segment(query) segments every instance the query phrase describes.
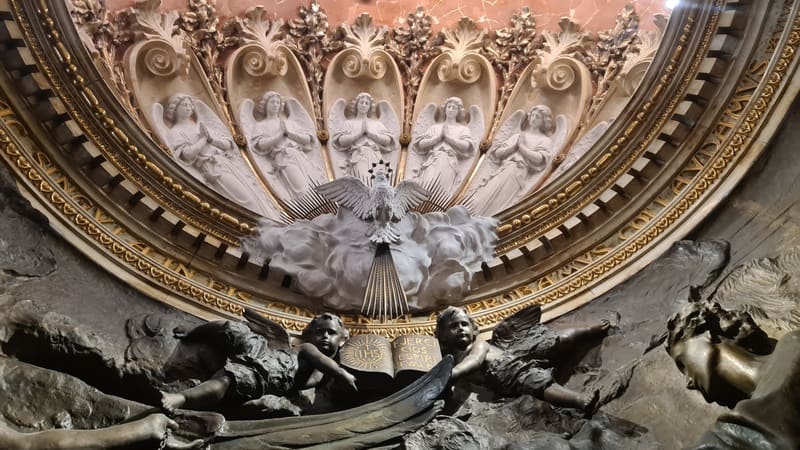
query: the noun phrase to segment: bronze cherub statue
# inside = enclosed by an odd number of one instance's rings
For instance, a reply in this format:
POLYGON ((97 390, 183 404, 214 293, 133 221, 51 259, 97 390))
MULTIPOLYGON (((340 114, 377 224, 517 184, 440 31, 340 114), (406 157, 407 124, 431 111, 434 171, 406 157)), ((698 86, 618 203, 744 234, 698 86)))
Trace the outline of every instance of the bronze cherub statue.
POLYGON ((455 380, 471 376, 476 377, 500 395, 513 396, 528 394, 558 406, 581 409, 587 416, 595 412, 600 392, 582 393, 574 391, 556 382, 553 375, 556 361, 592 338, 605 336, 612 325, 606 319, 594 326, 583 328, 575 328, 557 332, 539 323, 541 312, 538 306, 527 308, 508 318, 495 329, 492 338, 489 342, 477 339, 479 331, 476 323, 464 308, 451 306, 440 313, 437 320, 436 333, 443 355, 453 355, 455 362, 451 378, 455 380))

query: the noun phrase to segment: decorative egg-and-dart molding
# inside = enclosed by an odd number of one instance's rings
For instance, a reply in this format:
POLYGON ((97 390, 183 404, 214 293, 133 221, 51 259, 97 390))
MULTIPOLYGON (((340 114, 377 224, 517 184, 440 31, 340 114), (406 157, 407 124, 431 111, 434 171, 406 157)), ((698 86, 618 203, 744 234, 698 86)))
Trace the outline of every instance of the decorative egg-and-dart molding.
MULTIPOLYGON (((509 26, 488 30, 467 17, 450 29, 434 31, 425 9, 414 10, 399 27, 383 27, 364 14, 351 23, 332 27, 319 3, 301 7, 297 19, 271 19, 262 7, 221 23, 212 1, 191 0, 184 11, 161 11, 159 0, 141 1, 128 10, 109 12, 99 0, 10 0, 0 3, 3 69, 0 73, 0 155, 18 179, 21 189, 64 237, 117 276, 156 299, 206 318, 237 316, 248 305, 297 333, 322 303, 295 290, 293 276, 250 256, 241 245, 263 217, 287 221, 302 217, 310 187, 346 175, 362 176, 373 162, 390 161, 397 179, 439 184, 449 205, 464 203, 477 213, 499 219, 495 258, 476 275, 464 303, 484 331, 529 304, 542 304, 546 319, 572 310, 626 279, 696 225, 741 180, 776 129, 798 89, 796 50, 800 34, 800 2, 734 1, 683 1, 667 18, 656 15, 654 32, 641 30, 635 7, 624 7, 613 29, 595 34, 564 18, 556 31, 537 31, 533 12, 525 8, 512 16, 509 26)), ((350 331, 390 335, 431 333, 436 307, 388 321, 344 314, 350 331)))

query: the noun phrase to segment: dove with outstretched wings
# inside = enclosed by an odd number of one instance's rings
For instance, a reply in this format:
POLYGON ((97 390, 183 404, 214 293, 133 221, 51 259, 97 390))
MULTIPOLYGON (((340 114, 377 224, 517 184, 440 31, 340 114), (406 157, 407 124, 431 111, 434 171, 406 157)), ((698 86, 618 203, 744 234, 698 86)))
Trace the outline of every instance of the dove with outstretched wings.
POLYGON ((414 207, 428 198, 432 194, 416 182, 407 180, 399 183, 395 188, 389 184, 385 171, 375 172, 375 179, 372 187, 368 187, 360 180, 354 177, 344 177, 316 187, 315 189, 328 200, 337 202, 342 206, 349 209, 358 217, 363 220, 372 220, 373 224, 368 233, 371 243, 396 243, 399 239, 399 235, 392 225, 393 221, 398 221, 414 207))

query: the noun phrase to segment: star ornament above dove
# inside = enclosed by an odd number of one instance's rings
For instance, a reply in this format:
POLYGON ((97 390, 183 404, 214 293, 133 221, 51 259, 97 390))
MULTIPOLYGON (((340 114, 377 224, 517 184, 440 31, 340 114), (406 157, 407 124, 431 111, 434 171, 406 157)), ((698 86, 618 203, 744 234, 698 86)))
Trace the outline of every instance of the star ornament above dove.
POLYGON ((393 244, 399 242, 400 236, 393 223, 400 220, 412 209, 430 197, 432 193, 418 183, 408 180, 400 182, 394 188, 389 181, 389 177, 392 171, 385 162, 381 161, 368 171, 372 174, 373 182, 371 187, 367 186, 360 179, 350 176, 340 178, 315 188, 323 197, 338 204, 343 207, 349 209, 358 217, 363 220, 373 222, 367 233, 370 242, 377 244, 393 244))

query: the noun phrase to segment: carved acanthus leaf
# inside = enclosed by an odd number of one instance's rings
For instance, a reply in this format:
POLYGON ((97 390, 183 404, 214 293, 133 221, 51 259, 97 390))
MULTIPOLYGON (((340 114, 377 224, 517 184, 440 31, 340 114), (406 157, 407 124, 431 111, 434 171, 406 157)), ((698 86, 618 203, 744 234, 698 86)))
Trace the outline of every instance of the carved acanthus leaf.
POLYGON ((557 58, 561 56, 574 56, 577 54, 583 53, 591 42, 591 35, 581 32, 578 24, 568 18, 562 18, 559 22, 560 32, 544 32, 542 35, 543 40, 541 49, 536 53, 539 60, 539 67, 544 70, 557 58))
POLYGON ((453 31, 444 31, 444 45, 447 49, 437 69, 437 75, 441 81, 452 81, 457 80, 464 83, 474 83, 481 77, 482 73, 481 61, 483 58, 479 53, 486 35, 485 30, 478 30, 474 21, 465 17, 459 21, 457 28, 453 31))
POLYGON ((245 69, 252 76, 256 77, 268 74, 275 75, 282 75, 286 73, 288 63, 285 49, 281 49, 285 32, 284 21, 280 19, 270 21, 267 17, 267 13, 263 6, 258 6, 248 10, 243 18, 236 18, 226 24, 224 33, 228 42, 235 47, 243 45, 256 45, 259 50, 252 50, 243 56, 245 69))
POLYGON ((178 29, 179 12, 174 10, 159 14, 158 9, 161 4, 161 0, 139 0, 132 8, 126 11, 126 16, 130 22, 129 24, 134 31, 136 40, 155 39, 160 39, 169 42, 179 54, 183 52, 183 44, 184 40, 182 35, 176 33, 178 29))
POLYGON ((263 6, 257 6, 248 10, 243 18, 238 17, 232 22, 234 29, 231 34, 237 38, 241 39, 242 43, 257 43, 261 45, 266 49, 271 49, 277 46, 283 38, 285 34, 284 23, 282 19, 271 21, 267 18, 268 14, 263 6))
POLYGON ((443 32, 444 36, 444 46, 450 49, 450 53, 457 55, 462 55, 470 51, 479 50, 482 46, 484 37, 487 33, 483 30, 479 30, 473 20, 467 17, 463 17, 459 21, 455 30, 446 30, 443 32))
POLYGON ((375 50, 381 48, 386 41, 387 26, 374 27, 372 17, 365 13, 357 18, 352 26, 348 25, 342 25, 342 29, 344 33, 345 46, 349 48, 356 48, 366 59, 375 50))
POLYGON ((342 25, 337 32, 343 38, 346 49, 342 52, 346 55, 342 68, 345 74, 351 78, 366 76, 375 79, 380 79, 385 75, 387 68, 390 64, 389 58, 384 49, 388 29, 384 26, 380 27, 375 27, 370 16, 366 13, 359 16, 352 26, 348 25, 342 25))

